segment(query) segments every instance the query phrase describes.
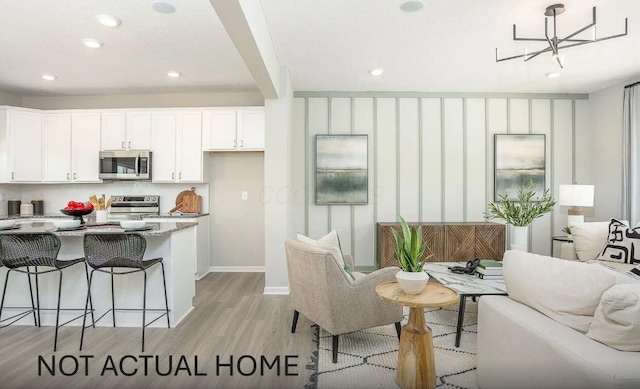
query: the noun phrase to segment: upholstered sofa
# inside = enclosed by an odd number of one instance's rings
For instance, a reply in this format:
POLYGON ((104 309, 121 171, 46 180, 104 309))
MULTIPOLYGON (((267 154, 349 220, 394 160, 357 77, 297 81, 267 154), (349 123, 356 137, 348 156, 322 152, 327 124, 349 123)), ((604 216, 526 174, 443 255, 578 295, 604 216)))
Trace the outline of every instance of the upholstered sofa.
POLYGON ((598 263, 587 263, 566 260, 517 251, 506 251, 504 258, 504 276, 509 296, 484 296, 479 300, 477 360, 477 378, 479 388, 640 388, 640 351, 622 351, 623 349, 640 350, 640 278, 598 263))

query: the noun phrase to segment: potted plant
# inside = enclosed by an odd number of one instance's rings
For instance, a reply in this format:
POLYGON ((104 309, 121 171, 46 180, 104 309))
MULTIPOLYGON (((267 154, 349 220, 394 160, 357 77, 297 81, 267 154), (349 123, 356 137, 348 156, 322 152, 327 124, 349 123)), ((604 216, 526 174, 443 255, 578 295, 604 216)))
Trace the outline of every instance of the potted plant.
POLYGON ((551 211, 556 203, 550 193, 549 189, 546 189, 541 197, 535 197, 535 185, 531 180, 528 188, 522 187, 518 188, 518 201, 514 202, 509 200, 506 193, 498 195, 498 201, 488 204, 488 212, 484 212, 486 220, 502 219, 513 226, 511 245, 511 249, 527 251, 527 246, 528 226, 536 219, 551 211))
POLYGON ((429 278, 428 274, 424 272, 423 267, 426 262, 433 255, 422 257, 427 246, 422 240, 422 227, 409 226, 405 220, 401 216, 401 233, 393 228, 392 231, 396 244, 394 255, 401 269, 395 276, 400 286, 405 293, 414 295, 422 292, 429 278))

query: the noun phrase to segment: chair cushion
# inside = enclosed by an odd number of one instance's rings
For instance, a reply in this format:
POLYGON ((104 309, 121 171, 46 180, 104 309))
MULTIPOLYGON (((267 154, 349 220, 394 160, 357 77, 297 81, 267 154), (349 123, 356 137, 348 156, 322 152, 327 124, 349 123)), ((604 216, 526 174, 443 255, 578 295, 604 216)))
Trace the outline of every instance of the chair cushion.
POLYGON ((504 278, 509 298, 535 309, 554 320, 584 333, 588 331, 596 309, 604 292, 617 283, 615 277, 606 269, 579 262, 566 260, 517 251, 507 251, 504 256, 503 263, 504 278))
POLYGON ((348 263, 345 261, 343 256, 339 238, 336 230, 333 230, 324 236, 316 240, 299 233, 297 235, 297 240, 302 243, 308 244, 313 246, 323 248, 331 252, 337 262, 354 281, 355 277, 351 268, 348 263))
POLYGON ((594 315, 594 319, 587 334, 590 338, 614 348, 623 351, 640 351, 640 284, 618 284, 605 291, 594 315))
POLYGON ((579 260, 583 261, 596 259, 606 245, 609 231, 609 222, 587 222, 583 223, 579 223, 571 226, 571 233, 573 240, 576 254, 579 260))
POLYGON ((640 226, 632 229, 626 224, 613 218, 612 218, 609 224, 609 231, 606 245, 598 257, 597 260, 609 261, 623 263, 640 263, 640 226))

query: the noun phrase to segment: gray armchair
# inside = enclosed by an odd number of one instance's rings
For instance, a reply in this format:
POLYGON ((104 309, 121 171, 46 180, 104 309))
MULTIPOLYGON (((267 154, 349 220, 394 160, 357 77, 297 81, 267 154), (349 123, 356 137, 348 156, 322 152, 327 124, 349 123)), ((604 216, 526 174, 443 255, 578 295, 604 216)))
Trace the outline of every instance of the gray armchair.
MULTIPOLYGON (((353 331, 395 323, 399 337, 400 323, 403 318, 402 306, 384 302, 377 297, 374 287, 383 282, 394 281, 398 267, 387 267, 368 274, 356 273, 355 281, 344 271, 336 261, 330 251, 296 241, 285 241, 290 293, 290 300, 294 313, 291 333, 295 332, 299 312, 333 335, 332 340, 332 362, 337 363, 338 345, 338 336, 353 331)), ((353 266, 353 258, 346 253, 345 260, 353 266)))

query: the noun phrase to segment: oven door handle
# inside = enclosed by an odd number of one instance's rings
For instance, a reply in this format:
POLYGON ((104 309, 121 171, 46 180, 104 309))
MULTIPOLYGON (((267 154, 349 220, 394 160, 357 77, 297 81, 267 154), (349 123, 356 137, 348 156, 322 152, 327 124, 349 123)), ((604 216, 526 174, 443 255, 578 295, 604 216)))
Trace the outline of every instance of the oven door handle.
POLYGON ((140 174, 140 155, 139 153, 136 157, 135 162, 135 172, 136 176, 139 176, 140 174))

